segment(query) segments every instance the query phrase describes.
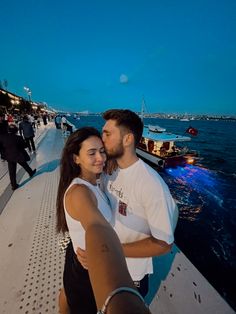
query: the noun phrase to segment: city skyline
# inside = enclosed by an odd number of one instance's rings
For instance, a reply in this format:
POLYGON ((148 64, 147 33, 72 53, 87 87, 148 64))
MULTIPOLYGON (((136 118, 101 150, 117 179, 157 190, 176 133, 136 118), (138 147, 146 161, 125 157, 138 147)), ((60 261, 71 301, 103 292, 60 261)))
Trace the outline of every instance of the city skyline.
POLYGON ((236 4, 234 0, 218 1, 179 1, 137 1, 89 1, 85 3, 74 1, 66 3, 24 0, 20 2, 15 0, 1 4, 0 16, 1 20, 0 80, 9 82, 7 88, 13 93, 27 98, 25 87, 30 88, 32 100, 45 103, 56 109, 74 112, 81 111, 101 112, 109 108, 127 108, 140 112, 142 99, 145 96, 147 112, 236 115, 236 18, 236 4))

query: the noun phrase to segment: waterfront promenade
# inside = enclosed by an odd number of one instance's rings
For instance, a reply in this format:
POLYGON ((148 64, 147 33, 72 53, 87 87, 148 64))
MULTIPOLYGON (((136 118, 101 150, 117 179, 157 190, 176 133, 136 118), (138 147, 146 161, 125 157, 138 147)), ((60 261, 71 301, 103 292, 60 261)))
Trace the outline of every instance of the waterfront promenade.
MULTIPOLYGON (((46 127, 42 126, 37 130, 36 139, 37 153, 31 156, 30 167, 38 169, 36 174, 31 180, 19 166, 18 171, 18 181, 21 187, 12 193, 9 181, 6 162, 0 162, 0 251, 1 256, 0 261, 0 314, 22 313, 27 314, 35 313, 40 314, 48 313, 52 314, 58 313, 57 302, 59 290, 62 284, 62 277, 64 256, 59 247, 59 238, 55 231, 55 204, 59 173, 59 160, 64 141, 60 130, 55 129, 54 123, 49 123, 46 127)), ((163 314, 193 313, 222 314, 230 314, 234 312, 175 245, 172 252, 164 257, 154 259, 155 274, 151 279, 151 288, 147 299, 151 302, 152 313, 163 314)))
POLYGON ((58 179, 58 166, 61 150, 63 146, 63 138, 60 130, 56 130, 54 123, 49 123, 46 127, 42 126, 37 130, 35 139, 37 152, 35 155, 31 155, 31 160, 30 164, 32 168, 36 168, 37 172, 33 178, 29 179, 28 175, 19 166, 17 175, 20 186, 13 194, 11 188, 7 168, 7 162, 1 162, 0 174, 0 202, 1 206, 0 225, 0 249, 1 253, 0 266, 0 313, 44 313, 58 313, 57 300, 59 289, 62 283, 62 275, 64 256, 59 250, 58 241, 58 237, 55 232, 55 202, 58 179))

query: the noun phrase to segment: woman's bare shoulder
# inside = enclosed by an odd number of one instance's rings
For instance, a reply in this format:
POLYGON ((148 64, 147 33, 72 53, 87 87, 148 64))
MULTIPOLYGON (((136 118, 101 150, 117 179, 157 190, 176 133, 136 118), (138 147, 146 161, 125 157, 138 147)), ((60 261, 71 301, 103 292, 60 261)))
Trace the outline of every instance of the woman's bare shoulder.
POLYGON ((73 184, 68 190, 66 194, 66 198, 67 200, 71 199, 72 201, 75 197, 77 201, 78 196, 81 199, 86 199, 96 200, 96 198, 94 194, 88 186, 84 184, 73 184))

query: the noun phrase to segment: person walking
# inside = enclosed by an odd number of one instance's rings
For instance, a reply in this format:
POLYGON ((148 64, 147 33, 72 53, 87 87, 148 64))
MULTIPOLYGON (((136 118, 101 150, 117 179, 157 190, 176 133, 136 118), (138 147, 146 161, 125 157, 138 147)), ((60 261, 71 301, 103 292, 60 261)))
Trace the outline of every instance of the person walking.
POLYGON ((42 117, 44 126, 48 125, 47 124, 48 117, 46 113, 44 112, 42 117))
MULTIPOLYGON (((0 114, 0 135, 7 134, 8 132, 8 122, 9 121, 5 120, 5 114, 1 113, 0 114)), ((1 160, 4 161, 5 161, 4 151, 2 148, 1 153, 1 160)))
POLYGON ((61 119, 61 125, 62 133, 65 137, 66 136, 67 130, 67 120, 65 115, 63 115, 61 119))
POLYGON ((21 165, 29 175, 31 177, 36 173, 36 169, 32 170, 30 166, 29 166, 27 162, 31 159, 30 158, 25 149, 26 148, 26 144, 22 137, 18 135, 17 136, 18 129, 16 125, 12 124, 10 125, 9 126, 9 133, 1 135, 0 136, 0 148, 4 150, 5 158, 8 162, 8 166, 10 181, 12 188, 12 190, 16 190, 19 186, 16 181, 16 175, 17 163, 21 165))
POLYGON ((26 142, 27 146, 29 150, 30 153, 33 150, 34 153, 36 150, 34 140, 34 131, 31 123, 28 118, 29 117, 25 115, 22 122, 20 122, 19 127, 19 131, 21 136, 23 136, 23 137, 26 142))
POLYGON ((56 115, 54 119, 56 128, 59 129, 61 128, 61 116, 60 115, 56 115))
POLYGON ((32 126, 34 131, 35 131, 36 128, 35 123, 35 119, 33 115, 34 114, 30 114, 29 116, 28 114, 28 119, 32 126))

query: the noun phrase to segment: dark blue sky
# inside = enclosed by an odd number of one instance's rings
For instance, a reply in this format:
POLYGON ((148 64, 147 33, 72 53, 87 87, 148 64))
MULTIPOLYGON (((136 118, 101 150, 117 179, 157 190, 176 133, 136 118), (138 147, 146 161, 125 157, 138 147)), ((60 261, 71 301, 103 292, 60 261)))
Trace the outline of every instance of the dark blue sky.
POLYGON ((0 80, 8 79, 8 90, 26 97, 23 86, 31 88, 33 101, 42 101, 55 108, 71 111, 80 111, 87 110, 95 112, 117 107, 140 110, 142 97, 144 95, 149 112, 184 113, 236 114, 236 0, 213 1, 201 0, 196 1, 156 0, 52 1, 46 0, 28 1, 1 1, 0 20, 1 47, 0 52, 0 80))

